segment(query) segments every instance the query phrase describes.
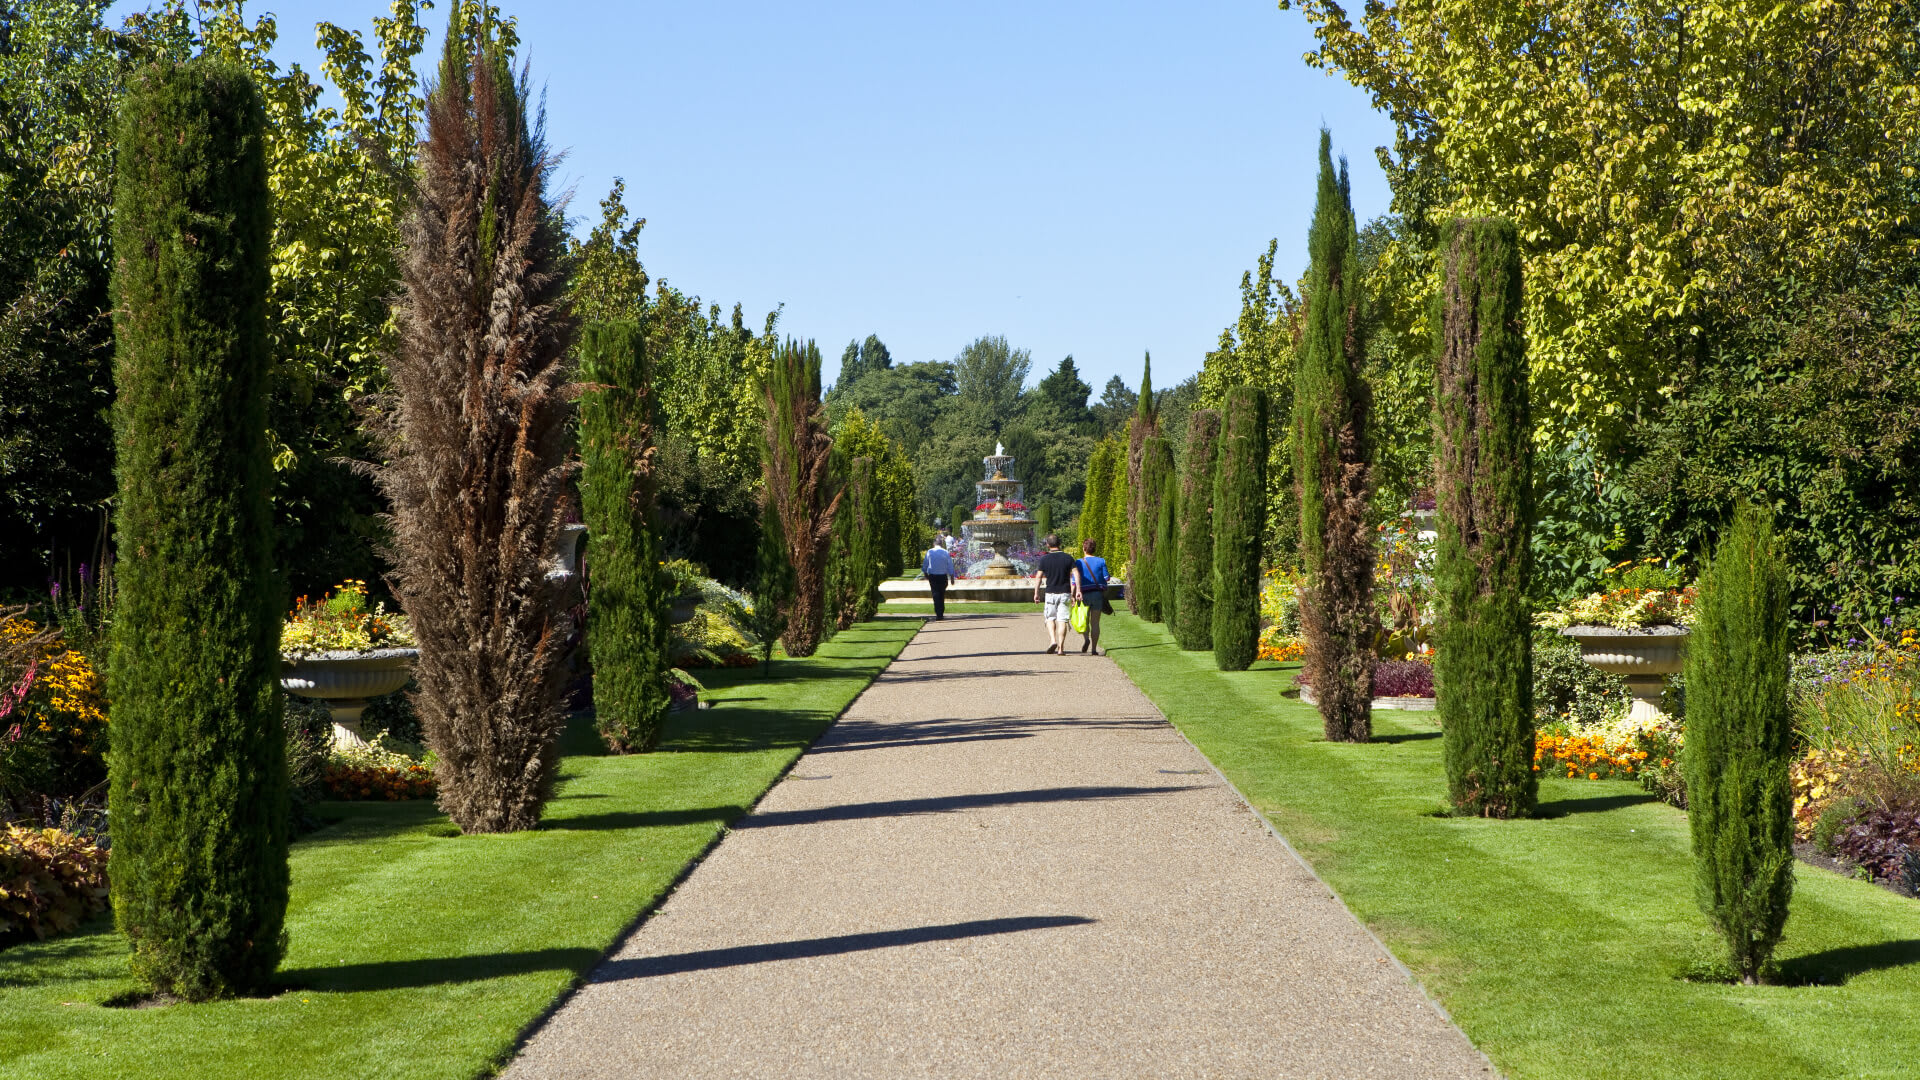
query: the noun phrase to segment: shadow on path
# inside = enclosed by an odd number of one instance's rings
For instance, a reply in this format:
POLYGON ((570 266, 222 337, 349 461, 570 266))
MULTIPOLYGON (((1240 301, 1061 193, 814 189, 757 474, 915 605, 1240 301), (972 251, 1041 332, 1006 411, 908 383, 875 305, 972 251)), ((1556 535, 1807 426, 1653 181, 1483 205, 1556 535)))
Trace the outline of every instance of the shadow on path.
POLYGON ((756 813, 736 823, 736 830, 957 811, 994 806, 1121 798, 1188 791, 1212 785, 1184 785, 1145 787, 1102 786, 1068 787, 858 803, 801 810, 756 813))
POLYGON ((908 929, 855 934, 708 950, 664 956, 611 960, 592 975, 595 982, 637 979, 792 959, 829 956, 876 949, 1042 929, 1091 924, 1097 920, 1080 916, 1032 916, 981 920, 908 929))
POLYGON ((904 721, 844 719, 811 748, 810 753, 842 752, 866 749, 1029 738, 1045 729, 1063 727, 1097 728, 1111 730, 1137 730, 1164 727, 1157 718, 1135 717, 1049 717, 991 716, 981 718, 904 721))

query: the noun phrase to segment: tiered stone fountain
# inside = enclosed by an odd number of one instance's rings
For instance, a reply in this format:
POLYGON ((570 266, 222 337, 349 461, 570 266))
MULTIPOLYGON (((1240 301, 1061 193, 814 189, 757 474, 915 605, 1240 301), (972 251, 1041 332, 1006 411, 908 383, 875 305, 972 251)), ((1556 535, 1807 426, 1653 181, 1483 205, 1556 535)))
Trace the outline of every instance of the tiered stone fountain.
POLYGON ((1005 454, 1003 445, 996 444, 995 453, 983 459, 985 478, 976 484, 975 516, 961 526, 960 534, 968 555, 993 553, 986 561, 970 564, 962 579, 1002 579, 1022 577, 1031 572, 1031 568, 1015 562, 1009 553, 1030 554, 1034 551, 1034 522, 1024 502, 1024 485, 1011 477, 1011 466, 1015 459, 1005 454))

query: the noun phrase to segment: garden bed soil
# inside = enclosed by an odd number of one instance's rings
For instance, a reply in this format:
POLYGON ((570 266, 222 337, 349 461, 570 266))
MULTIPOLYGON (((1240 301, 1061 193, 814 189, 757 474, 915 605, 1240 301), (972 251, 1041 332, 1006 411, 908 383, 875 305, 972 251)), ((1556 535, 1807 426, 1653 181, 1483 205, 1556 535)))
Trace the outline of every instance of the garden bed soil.
MULTIPOLYGON (((1837 874, 1842 877, 1855 880, 1868 880, 1857 876, 1858 864, 1843 858, 1828 855, 1820 851, 1811 843, 1795 843, 1793 847, 1796 858, 1802 863, 1837 874)), ((1873 879, 1873 884, 1903 897, 1919 898, 1900 883, 1891 879, 1873 879)))

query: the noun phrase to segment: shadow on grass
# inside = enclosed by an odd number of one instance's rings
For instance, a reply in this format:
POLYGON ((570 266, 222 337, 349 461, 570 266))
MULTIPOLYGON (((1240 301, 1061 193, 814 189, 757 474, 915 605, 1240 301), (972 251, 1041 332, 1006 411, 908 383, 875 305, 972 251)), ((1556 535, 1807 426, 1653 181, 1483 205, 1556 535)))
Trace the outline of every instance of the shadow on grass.
POLYGON ((311 846, 323 847, 341 843, 359 843, 369 840, 389 838, 411 832, 429 837, 432 826, 445 823, 447 819, 432 798, 394 801, 324 801, 316 805, 316 813, 325 823, 319 828, 296 839, 294 847, 311 846))
POLYGON ((1186 785, 1178 786, 1134 787, 1106 786, 1068 787, 883 801, 754 814, 735 823, 735 830, 811 824, 838 821, 949 812, 986 807, 1087 800, 1101 800, 1174 793, 1212 785, 1186 785))
POLYGON ((645 978, 784 960, 839 955, 853 952, 1042 929, 1092 924, 1098 920, 1080 916, 1031 916, 995 919, 708 950, 665 956, 611 960, 595 972, 592 980, 600 982, 645 978))
POLYGON ((1442 738, 1442 732, 1420 732, 1385 735, 1374 735, 1371 741, 1375 743, 1394 744, 1422 741, 1442 738))
POLYGON ((122 952, 110 912, 94 917, 72 932, 47 940, 28 939, 0 942, 0 989, 38 986, 43 984, 93 976, 92 970, 82 972, 76 967, 90 961, 112 962, 122 952))
POLYGON ((435 986, 550 971, 584 972, 602 957, 599 951, 586 948, 555 948, 528 952, 479 954, 466 956, 385 961, 283 970, 275 980, 291 988, 328 992, 372 991, 435 986))
POLYGON ((1638 793, 1559 800, 1537 805, 1535 817, 1546 819, 1554 819, 1582 813, 1601 813, 1636 805, 1660 801, 1650 793, 1638 793))
POLYGON ((745 807, 730 805, 673 810, 647 811, 621 811, 543 819, 539 826, 541 830, 560 831, 599 831, 638 828, 665 827, 729 820, 743 812, 745 807))
POLYGON ((1844 947, 1795 957, 1782 961, 1779 967, 1780 981, 1789 984, 1841 985, 1858 974, 1920 964, 1920 940, 1906 939, 1870 945, 1844 947))

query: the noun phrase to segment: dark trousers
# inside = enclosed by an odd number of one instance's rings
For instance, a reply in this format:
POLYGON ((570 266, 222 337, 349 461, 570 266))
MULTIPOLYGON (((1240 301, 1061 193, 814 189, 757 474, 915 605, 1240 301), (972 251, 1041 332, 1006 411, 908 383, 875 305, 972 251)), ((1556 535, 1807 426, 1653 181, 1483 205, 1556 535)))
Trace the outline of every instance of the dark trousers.
POLYGON ((940 574, 929 574, 925 576, 931 588, 935 618, 944 618, 944 611, 945 595, 949 580, 948 575, 940 574))

